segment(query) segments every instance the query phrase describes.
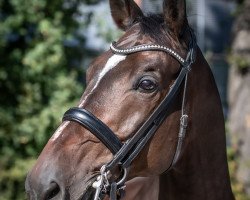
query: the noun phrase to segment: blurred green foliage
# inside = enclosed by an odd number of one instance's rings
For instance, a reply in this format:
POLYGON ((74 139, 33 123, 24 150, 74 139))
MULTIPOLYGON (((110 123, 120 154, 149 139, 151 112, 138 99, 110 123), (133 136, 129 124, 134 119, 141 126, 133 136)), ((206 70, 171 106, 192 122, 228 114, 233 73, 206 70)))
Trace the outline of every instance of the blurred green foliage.
POLYGON ((77 15, 77 8, 80 1, 50 0, 0 0, 0 200, 14 200, 25 199, 24 184, 24 180, 27 172, 31 167, 45 143, 59 124, 63 113, 68 107, 75 105, 84 89, 81 83, 75 80, 80 77, 77 68, 70 67, 70 60, 77 59, 77 54, 65 47, 64 42, 73 38, 72 34, 77 29, 77 24, 73 17, 77 15))
POLYGON ((231 55, 229 57, 229 61, 232 66, 237 68, 240 71, 247 70, 250 66, 250 61, 248 56, 247 55, 243 56, 245 55, 234 55, 232 52, 231 55))
POLYGON ((238 161, 237 163, 238 157, 237 152, 237 148, 231 146, 227 148, 228 162, 229 169, 230 173, 232 189, 236 200, 250 200, 250 198, 246 193, 243 184, 237 180, 236 175, 238 167, 238 161))

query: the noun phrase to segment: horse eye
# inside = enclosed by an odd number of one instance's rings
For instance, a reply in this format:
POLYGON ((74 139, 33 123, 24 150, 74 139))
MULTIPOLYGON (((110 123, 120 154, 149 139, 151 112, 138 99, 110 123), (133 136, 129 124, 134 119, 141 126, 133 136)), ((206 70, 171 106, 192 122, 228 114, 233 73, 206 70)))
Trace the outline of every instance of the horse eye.
POLYGON ((140 81, 138 85, 138 89, 139 89, 145 92, 152 92, 157 88, 157 84, 152 80, 148 79, 144 79, 140 81))

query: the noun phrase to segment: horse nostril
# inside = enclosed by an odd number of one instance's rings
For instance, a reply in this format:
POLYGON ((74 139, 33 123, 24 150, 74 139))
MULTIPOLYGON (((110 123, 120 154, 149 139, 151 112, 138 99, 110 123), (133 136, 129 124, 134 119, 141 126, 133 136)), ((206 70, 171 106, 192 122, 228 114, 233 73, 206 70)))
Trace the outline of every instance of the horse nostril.
POLYGON ((44 199, 49 200, 53 198, 60 192, 60 188, 58 184, 54 182, 52 182, 50 187, 47 191, 46 198, 44 199))

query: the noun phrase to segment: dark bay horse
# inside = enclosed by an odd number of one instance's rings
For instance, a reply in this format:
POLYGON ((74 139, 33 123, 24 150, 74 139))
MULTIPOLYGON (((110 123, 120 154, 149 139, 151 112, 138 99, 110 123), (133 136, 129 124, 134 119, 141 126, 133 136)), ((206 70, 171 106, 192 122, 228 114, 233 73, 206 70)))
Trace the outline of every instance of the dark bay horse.
POLYGON ((224 123, 221 104, 213 76, 207 63, 196 44, 194 34, 187 23, 185 0, 164 0, 163 5, 163 14, 145 16, 133 0, 110 0, 111 13, 115 22, 125 33, 116 43, 112 43, 111 49, 100 56, 92 63, 87 72, 87 87, 77 107, 67 111, 63 118, 63 122, 45 146, 35 165, 27 177, 25 186, 29 200, 57 200, 61 199, 70 200, 104 199, 149 200, 229 200, 234 199, 231 189, 227 164, 224 123))

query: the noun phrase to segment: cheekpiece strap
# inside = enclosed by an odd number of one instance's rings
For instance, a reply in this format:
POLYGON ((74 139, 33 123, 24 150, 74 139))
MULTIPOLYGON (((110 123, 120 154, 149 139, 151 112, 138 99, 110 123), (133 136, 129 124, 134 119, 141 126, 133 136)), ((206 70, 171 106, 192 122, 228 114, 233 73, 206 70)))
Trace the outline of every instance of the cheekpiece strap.
POLYGON ((111 184, 110 195, 110 199, 113 200, 117 200, 117 182, 116 184, 115 182, 111 184))

